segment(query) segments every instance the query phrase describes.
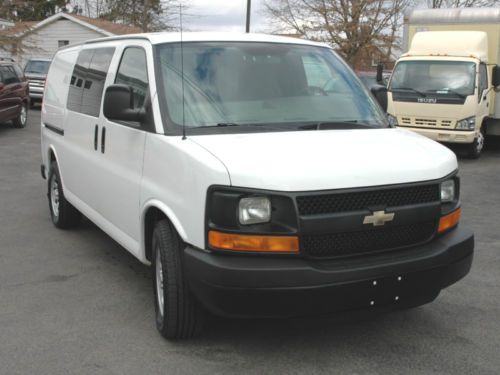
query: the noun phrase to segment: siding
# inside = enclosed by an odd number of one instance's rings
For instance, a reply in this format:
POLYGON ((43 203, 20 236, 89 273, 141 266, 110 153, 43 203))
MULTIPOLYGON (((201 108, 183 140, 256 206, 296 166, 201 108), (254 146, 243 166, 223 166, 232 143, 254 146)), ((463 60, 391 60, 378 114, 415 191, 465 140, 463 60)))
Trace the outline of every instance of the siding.
POLYGON ((61 18, 45 26, 30 33, 23 38, 22 51, 16 56, 14 56, 15 60, 24 68, 28 59, 36 57, 52 58, 58 48, 58 40, 68 40, 70 44, 80 43, 90 39, 104 37, 104 35, 67 19, 61 18))

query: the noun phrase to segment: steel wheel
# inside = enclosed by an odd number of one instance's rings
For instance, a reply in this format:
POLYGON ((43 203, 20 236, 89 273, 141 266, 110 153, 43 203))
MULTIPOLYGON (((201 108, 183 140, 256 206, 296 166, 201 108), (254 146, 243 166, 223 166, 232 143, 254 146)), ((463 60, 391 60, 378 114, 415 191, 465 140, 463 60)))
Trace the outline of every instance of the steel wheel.
POLYGON ((155 270, 156 278, 156 290, 158 305, 159 312, 162 317, 164 316, 164 299, 163 276, 163 270, 160 250, 157 247, 156 252, 155 270))
POLYGON ((50 190, 51 191, 50 196, 52 212, 53 212, 54 216, 58 217, 59 215, 59 185, 55 173, 52 177, 51 181, 50 190))

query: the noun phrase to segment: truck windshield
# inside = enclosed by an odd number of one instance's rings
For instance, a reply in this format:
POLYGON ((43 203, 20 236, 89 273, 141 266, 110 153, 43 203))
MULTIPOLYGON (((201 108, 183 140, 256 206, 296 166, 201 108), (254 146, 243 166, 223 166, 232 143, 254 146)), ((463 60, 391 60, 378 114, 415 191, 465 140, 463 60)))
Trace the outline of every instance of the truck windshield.
POLYGON ((169 122, 176 126, 183 124, 190 128, 225 127, 225 131, 238 126, 253 127, 273 126, 277 129, 308 129, 303 125, 328 123, 328 129, 334 129, 336 122, 345 129, 348 122, 358 127, 387 127, 385 117, 379 106, 346 65, 328 48, 302 45, 246 42, 184 43, 182 54, 180 44, 161 44, 156 49, 159 68, 158 78, 162 113, 167 114, 169 122))
POLYGON ((475 63, 471 62, 449 61, 402 61, 397 64, 392 76, 389 91, 396 91, 411 90, 422 95, 433 93, 447 95, 453 95, 463 97, 474 94, 475 84, 475 63))
POLYGON ((51 62, 50 61, 30 60, 26 65, 25 69, 25 73, 46 74, 47 74, 51 62))

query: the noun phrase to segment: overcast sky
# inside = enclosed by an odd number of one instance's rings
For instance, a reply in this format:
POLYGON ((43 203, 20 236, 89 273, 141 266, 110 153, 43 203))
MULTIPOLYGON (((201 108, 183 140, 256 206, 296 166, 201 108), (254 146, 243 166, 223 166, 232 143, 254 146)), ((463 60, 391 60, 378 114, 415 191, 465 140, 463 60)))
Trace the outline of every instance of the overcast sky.
MULTIPOLYGON (((185 17, 185 25, 192 31, 223 31, 244 32, 245 30, 247 0, 188 0, 189 8, 189 13, 194 15, 191 17, 185 17)), ((262 7, 263 0, 252 0, 251 25, 251 31, 256 32, 269 30, 268 26, 265 22, 265 18, 262 13, 263 5, 262 7)))

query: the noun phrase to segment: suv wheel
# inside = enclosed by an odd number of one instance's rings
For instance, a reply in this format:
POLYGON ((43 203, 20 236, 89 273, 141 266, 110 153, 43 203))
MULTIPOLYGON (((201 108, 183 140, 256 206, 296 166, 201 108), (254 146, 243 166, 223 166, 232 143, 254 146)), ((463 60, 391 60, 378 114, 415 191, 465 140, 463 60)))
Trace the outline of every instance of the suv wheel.
POLYGON ((184 274, 182 258, 184 244, 171 224, 166 220, 160 220, 155 227, 152 239, 153 258, 152 271, 155 299, 156 325, 161 334, 168 339, 180 339, 196 336, 201 330, 204 320, 203 311, 189 290, 184 274))
POLYGON ((74 227, 78 225, 81 219, 81 213, 65 199, 63 189, 61 182, 59 170, 56 162, 52 162, 50 168, 48 179, 48 196, 50 212, 52 221, 56 227, 63 229, 74 227))
POLYGON ((484 127, 481 127, 480 131, 478 135, 470 145, 468 145, 468 150, 467 154, 470 159, 475 159, 479 158, 481 154, 484 147, 485 141, 485 136, 484 127))
POLYGON ((28 113, 27 109, 27 105, 26 103, 22 103, 20 112, 18 116, 18 117, 13 120, 13 125, 18 128, 23 128, 26 126, 27 120, 27 113, 28 113))

